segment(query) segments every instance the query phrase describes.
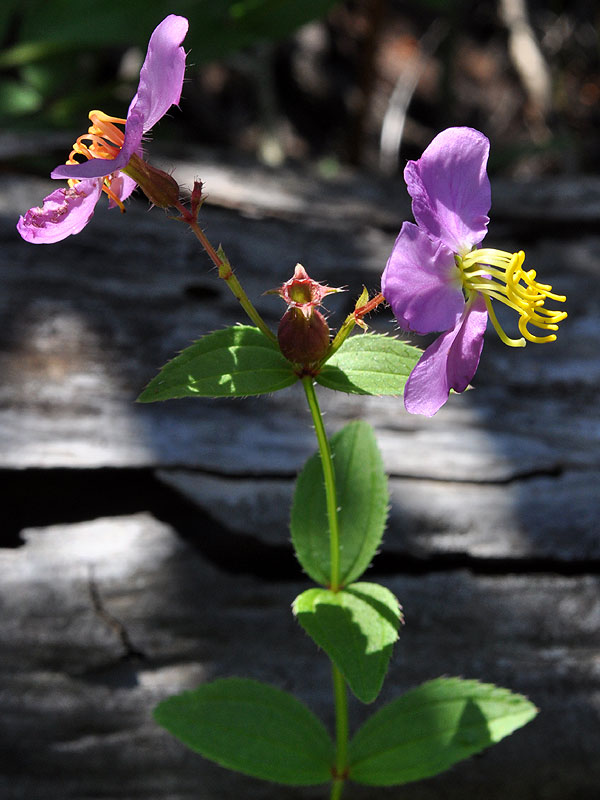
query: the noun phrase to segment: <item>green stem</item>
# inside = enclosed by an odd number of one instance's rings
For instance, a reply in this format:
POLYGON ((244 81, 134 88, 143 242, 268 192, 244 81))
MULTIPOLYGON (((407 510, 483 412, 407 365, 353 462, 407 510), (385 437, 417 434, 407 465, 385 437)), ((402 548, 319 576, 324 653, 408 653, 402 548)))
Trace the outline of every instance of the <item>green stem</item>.
POLYGON ((313 379, 309 376, 305 376, 302 381, 313 421, 318 442, 324 478, 326 497, 326 504, 330 535, 330 589, 337 593, 340 589, 340 542, 335 476, 331 451, 314 386, 313 379))
POLYGON ((340 327, 329 347, 325 357, 323 361, 328 360, 341 346, 350 334, 356 323, 356 319, 354 313, 348 315, 344 322, 340 327))
POLYGON ((248 297, 236 276, 223 250, 219 247, 218 251, 214 248, 199 225, 190 215, 185 208, 181 207, 182 219, 191 229, 218 270, 219 277, 223 279, 250 319, 270 340, 276 341, 276 337, 264 321, 248 297))
MULTIPOLYGON (((305 376, 302 381, 313 421, 318 442, 324 478, 327 511, 330 535, 330 589, 334 592, 340 591, 340 541, 336 486, 331 449, 324 425, 312 377, 305 376)), ((348 770, 348 743, 349 733, 347 692, 345 679, 339 669, 332 662, 332 669, 336 724, 336 753, 334 775, 331 792, 331 800, 340 800, 348 770)))
POLYGON ((338 800, 341 796, 348 769, 348 742, 349 736, 348 705, 346 685, 344 677, 337 667, 332 664, 332 668, 335 704, 336 718, 336 750, 335 777, 332 785, 331 800, 338 800))
POLYGON ((344 779, 335 779, 332 785, 332 789, 330 797, 330 800, 340 800, 344 786, 344 779))

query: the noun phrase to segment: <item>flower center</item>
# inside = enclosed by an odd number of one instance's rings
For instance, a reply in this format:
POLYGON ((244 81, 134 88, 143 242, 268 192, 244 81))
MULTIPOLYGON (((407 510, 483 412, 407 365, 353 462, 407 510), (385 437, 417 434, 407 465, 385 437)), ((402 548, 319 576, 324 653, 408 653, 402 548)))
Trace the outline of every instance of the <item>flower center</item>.
POLYGON ((295 281, 289 288, 288 292, 290 300, 299 305, 312 302, 313 298, 312 295, 311 288, 308 282, 299 281, 295 281))
MULTIPOLYGON (((126 125, 126 119, 112 117, 99 110, 92 110, 88 116, 92 123, 87 132, 77 139, 66 163, 71 164, 83 163, 83 159, 99 158, 109 160, 116 158, 124 143, 124 133, 116 125, 126 125)), ((102 190, 120 207, 121 211, 125 210, 122 202, 111 189, 112 175, 108 175, 104 178, 102 190)), ((79 181, 75 179, 67 181, 71 187, 75 186, 79 181)))
POLYGON ((555 333, 542 336, 535 335, 527 328, 530 324, 544 331, 558 331, 558 323, 567 317, 567 312, 551 310, 544 307, 545 299, 551 299, 558 302, 564 302, 567 298, 551 292, 552 287, 535 281, 536 273, 533 269, 527 271, 522 268, 525 257, 524 251, 513 253, 487 248, 475 249, 463 256, 455 255, 456 264, 460 271, 463 288, 466 293, 479 292, 484 298, 490 319, 500 338, 507 346, 522 347, 526 345, 526 340, 537 343, 551 342, 557 339, 555 333), (518 328, 523 338, 513 339, 506 334, 499 323, 491 303, 492 299, 498 300, 511 308, 519 314, 518 328))

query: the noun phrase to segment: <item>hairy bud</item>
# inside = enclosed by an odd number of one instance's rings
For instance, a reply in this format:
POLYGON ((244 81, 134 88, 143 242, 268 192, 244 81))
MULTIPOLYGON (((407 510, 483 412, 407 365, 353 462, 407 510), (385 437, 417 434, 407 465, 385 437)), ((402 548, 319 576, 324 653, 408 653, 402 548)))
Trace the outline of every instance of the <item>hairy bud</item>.
POLYGON ((281 319, 278 329, 278 340, 281 351, 288 360, 305 365, 317 362, 324 357, 330 342, 330 333, 328 325, 322 314, 317 309, 311 309, 309 316, 305 315, 302 310, 296 307, 290 307, 281 319))
POLYGON ((153 205, 166 209, 177 205, 179 201, 180 188, 176 181, 167 173, 150 165, 134 153, 123 172, 133 178, 153 205))

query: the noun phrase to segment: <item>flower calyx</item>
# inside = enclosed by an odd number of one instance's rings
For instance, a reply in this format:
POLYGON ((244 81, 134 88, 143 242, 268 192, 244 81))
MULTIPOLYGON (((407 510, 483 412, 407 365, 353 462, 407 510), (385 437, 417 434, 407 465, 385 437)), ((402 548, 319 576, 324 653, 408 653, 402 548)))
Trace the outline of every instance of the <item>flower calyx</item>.
POLYGON ((122 171, 134 180, 142 190, 150 202, 155 206, 165 209, 179 205, 180 187, 172 176, 146 162, 134 153, 126 167, 122 171))
POLYGON ((280 287, 269 292, 279 294, 289 307, 279 323, 277 338, 282 353, 291 362, 302 365, 303 370, 310 371, 310 366, 319 363, 327 352, 330 344, 330 333, 328 324, 318 308, 327 295, 343 290, 324 285, 311 279, 302 265, 297 264, 292 278, 280 287))

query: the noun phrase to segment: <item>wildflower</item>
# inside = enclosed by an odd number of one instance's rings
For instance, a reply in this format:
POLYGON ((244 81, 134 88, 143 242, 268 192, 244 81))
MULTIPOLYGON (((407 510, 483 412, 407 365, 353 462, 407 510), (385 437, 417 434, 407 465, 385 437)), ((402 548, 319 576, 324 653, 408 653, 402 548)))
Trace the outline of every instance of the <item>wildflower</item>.
POLYGON ((434 138, 419 160, 408 162, 404 174, 417 224, 404 222, 382 276, 382 292, 401 326, 420 334, 443 332, 441 336, 427 349, 413 370, 405 386, 405 407, 409 412, 433 416, 447 400, 451 389, 461 393, 467 388, 479 364, 488 317, 503 342, 512 348, 525 346, 526 340, 539 343, 554 341, 558 325, 568 314, 544 308, 546 299, 562 302, 567 298, 552 293, 550 286, 536 282, 536 271, 523 269, 524 252, 510 253, 480 246, 487 232, 491 195, 486 168, 490 142, 481 132, 465 127, 447 129, 434 138), (502 329, 492 306, 492 299, 503 303, 517 312, 520 338, 512 339, 502 329), (533 325, 547 335, 535 335, 528 327, 533 325))
POLYGON ((89 221, 102 192, 108 195, 110 208, 117 206, 124 210, 123 202, 138 185, 158 186, 159 204, 163 195, 167 203, 174 190, 164 176, 161 180, 156 171, 142 160, 142 138, 165 114, 171 106, 179 102, 185 69, 185 52, 181 44, 188 28, 188 21, 183 17, 169 14, 156 28, 150 37, 146 57, 141 69, 138 89, 129 107, 126 119, 111 117, 98 110, 90 111, 89 118, 92 123, 87 133, 78 138, 66 163, 53 170, 50 176, 54 179, 67 179, 70 185, 56 190, 46 197, 41 207, 34 207, 18 220, 17 229, 26 241, 34 243, 53 243, 81 231, 89 221))
POLYGON ((281 320, 278 329, 278 340, 282 353, 288 360, 305 366, 319 362, 325 355, 330 345, 330 332, 326 320, 317 309, 321 304, 326 295, 341 290, 316 282, 310 278, 302 265, 296 264, 294 276, 280 287, 269 292, 279 294, 288 305, 288 309, 281 320))

